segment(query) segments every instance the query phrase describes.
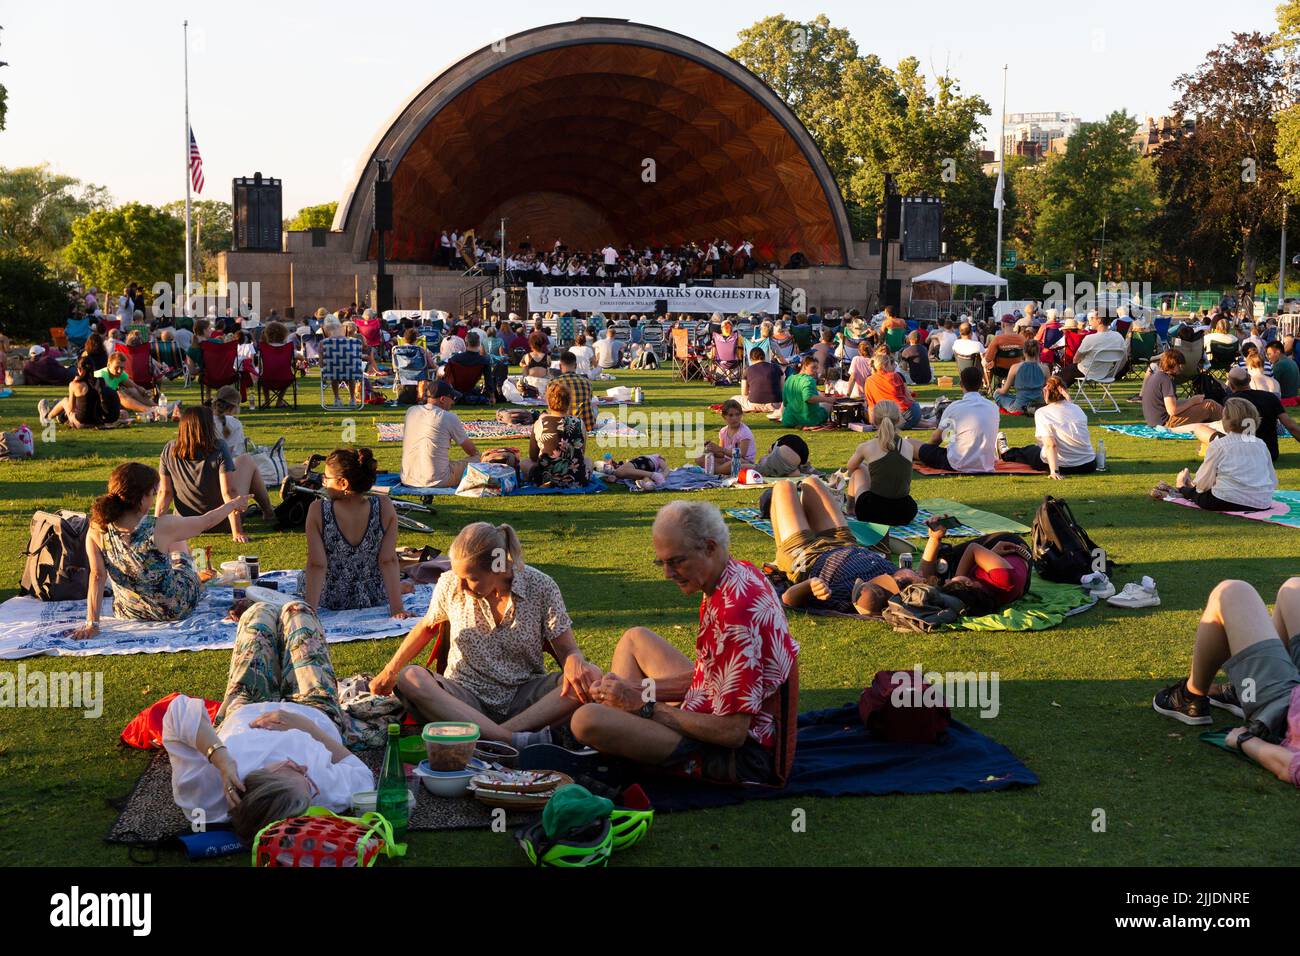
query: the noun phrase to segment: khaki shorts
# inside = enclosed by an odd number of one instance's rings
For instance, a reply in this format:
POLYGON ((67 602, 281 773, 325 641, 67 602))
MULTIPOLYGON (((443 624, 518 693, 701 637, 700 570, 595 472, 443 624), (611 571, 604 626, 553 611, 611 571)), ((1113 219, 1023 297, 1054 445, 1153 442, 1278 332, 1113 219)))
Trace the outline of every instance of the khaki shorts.
POLYGON ((859 546, 851 529, 841 526, 828 531, 816 532, 809 530, 802 530, 784 539, 778 546, 776 557, 776 565, 792 583, 798 583, 806 578, 810 567, 820 555, 846 547, 859 546))
POLYGON ((457 699, 487 716, 495 723, 502 723, 523 712, 543 698, 559 685, 562 674, 556 671, 531 679, 518 686, 510 703, 504 711, 487 707, 475 693, 454 680, 443 675, 432 675, 442 688, 457 699))
POLYGON ((755 467, 764 477, 788 477, 799 473, 800 463, 798 453, 785 446, 777 446, 755 463, 755 467))

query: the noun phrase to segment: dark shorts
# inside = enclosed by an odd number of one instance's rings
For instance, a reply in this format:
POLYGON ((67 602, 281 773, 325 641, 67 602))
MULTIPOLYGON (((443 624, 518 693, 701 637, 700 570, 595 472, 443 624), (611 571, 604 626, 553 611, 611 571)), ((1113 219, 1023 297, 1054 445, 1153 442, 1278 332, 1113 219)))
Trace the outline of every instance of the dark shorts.
POLYGON ((524 711, 547 695, 550 691, 559 686, 562 674, 557 671, 534 678, 518 686, 510 703, 505 710, 488 708, 475 693, 454 680, 443 675, 432 675, 441 687, 454 697, 484 714, 497 723, 502 723, 524 711))
POLYGON ((679 775, 725 784, 752 783, 764 784, 772 782, 774 769, 772 753, 750 736, 740 748, 728 748, 684 737, 661 766, 679 775))
POLYGON ((780 542, 776 554, 776 566, 794 584, 808 578, 811 568, 819 556, 846 547, 856 547, 858 543, 852 531, 843 525, 826 531, 818 532, 807 529, 798 531, 780 542))
POLYGON ((1178 494, 1185 499, 1193 502, 1203 510, 1226 512, 1249 512, 1266 510, 1266 508, 1248 506, 1219 498, 1213 494, 1212 490, 1197 491, 1193 485, 1178 488, 1178 494))
POLYGON ((915 518, 918 511, 917 502, 909 495, 898 498, 885 498, 869 490, 856 497, 854 504, 854 509, 857 520, 890 525, 895 527, 908 524, 915 518))
POLYGON ((927 466, 936 469, 948 471, 955 470, 950 467, 945 447, 929 443, 923 443, 918 446, 918 459, 927 466))
POLYGON ((1288 649, 1280 640, 1266 639, 1253 644, 1227 661, 1224 669, 1237 692, 1247 721, 1259 720, 1268 726, 1279 741, 1287 732, 1287 716, 1292 691, 1300 682, 1300 636, 1291 638, 1288 649))

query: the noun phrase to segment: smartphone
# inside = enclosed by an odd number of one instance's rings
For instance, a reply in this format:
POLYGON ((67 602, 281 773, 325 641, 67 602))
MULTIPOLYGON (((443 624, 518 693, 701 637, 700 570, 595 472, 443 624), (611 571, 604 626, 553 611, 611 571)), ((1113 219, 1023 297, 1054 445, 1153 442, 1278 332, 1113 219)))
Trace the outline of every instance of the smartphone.
POLYGON ((952 516, 945 516, 938 520, 940 524, 946 529, 951 530, 961 525, 960 520, 952 516))

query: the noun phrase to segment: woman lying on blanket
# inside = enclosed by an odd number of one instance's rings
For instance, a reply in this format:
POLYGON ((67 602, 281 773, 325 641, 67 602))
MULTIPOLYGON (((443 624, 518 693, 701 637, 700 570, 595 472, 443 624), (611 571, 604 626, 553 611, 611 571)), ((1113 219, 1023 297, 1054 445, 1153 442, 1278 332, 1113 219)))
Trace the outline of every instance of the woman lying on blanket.
POLYGON ((652 454, 632 458, 625 461, 616 461, 610 456, 595 462, 593 466, 593 471, 609 479, 634 481, 642 490, 653 490, 663 486, 666 482, 668 466, 662 455, 652 454))
POLYGON ((174 621, 187 617, 197 604, 202 586, 188 555, 188 538, 206 532, 246 505, 247 496, 235 496, 217 508, 195 516, 151 515, 160 486, 160 474, 147 465, 132 462, 119 465, 111 474, 107 493, 94 501, 87 538, 89 575, 86 624, 72 633, 74 639, 86 639, 98 633, 103 590, 106 577, 113 591, 113 616, 121 620, 174 621), (181 559, 174 563, 171 554, 181 552, 181 559))
POLYGON ((1219 511, 1256 511, 1271 508, 1278 481, 1268 446, 1254 434, 1260 423, 1259 413, 1253 404, 1242 398, 1230 398, 1224 403, 1222 422, 1225 434, 1209 444, 1202 464, 1193 479, 1186 467, 1180 472, 1173 487, 1161 480, 1150 493, 1155 500, 1176 496, 1192 501, 1201 509, 1219 511))
POLYGON ((1282 779, 1300 788, 1300 577, 1291 577, 1279 588, 1271 616, 1256 589, 1242 580, 1225 580, 1213 588, 1197 629, 1189 676, 1154 694, 1153 708, 1159 713, 1190 725, 1210 725, 1212 706, 1229 711, 1245 723, 1228 733, 1226 742, 1282 779), (1220 668, 1228 674, 1229 684, 1214 683, 1220 668), (1250 688, 1254 693, 1240 693, 1239 688, 1250 688))
POLYGON ((915 581, 937 585, 941 591, 962 601, 967 616, 980 616, 997 611, 1021 598, 1028 589, 1031 554, 1019 536, 1002 532, 986 535, 954 547, 944 545, 946 516, 933 516, 925 522, 930 529, 918 576, 905 571, 855 583, 852 594, 853 602, 859 613, 874 616, 879 615, 890 596, 915 581), (941 557, 947 569, 940 573, 941 557))
POLYGON ((375 694, 398 693, 409 710, 421 720, 457 720, 478 723, 483 737, 520 747, 551 742, 551 726, 567 719, 581 704, 590 701, 589 688, 604 672, 587 662, 577 646, 562 595, 553 578, 525 563, 518 538, 512 526, 478 522, 465 526, 449 546, 451 570, 439 578, 426 615, 407 636, 383 670, 369 684, 375 694), (446 624, 449 647, 445 675, 409 663, 431 642, 439 624, 446 624), (546 672, 543 652, 549 652, 562 666, 561 672, 546 672))
POLYGON ((171 761, 173 798, 189 819, 201 819, 208 825, 229 820, 245 845, 268 823, 303 813, 309 806, 322 806, 337 812, 347 811, 354 793, 373 789, 376 781, 367 766, 349 750, 378 745, 347 717, 339 705, 336 679, 320 620, 305 603, 294 601, 280 608, 259 601, 240 616, 225 695, 214 722, 210 722, 203 700, 182 695, 175 698, 164 715, 162 741, 171 761))
POLYGON ((851 613, 869 613, 857 606, 855 582, 891 578, 899 569, 878 553, 858 544, 841 510, 826 485, 816 478, 809 478, 799 483, 784 481, 773 484, 770 516, 777 548, 775 564, 791 584, 781 597, 786 606, 851 613))

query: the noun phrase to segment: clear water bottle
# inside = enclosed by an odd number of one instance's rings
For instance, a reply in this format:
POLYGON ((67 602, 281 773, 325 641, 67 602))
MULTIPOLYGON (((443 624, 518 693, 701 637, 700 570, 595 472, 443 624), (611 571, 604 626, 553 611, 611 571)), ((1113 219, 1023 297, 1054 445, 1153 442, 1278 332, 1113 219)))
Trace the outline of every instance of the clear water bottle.
POLYGON ((1096 471, 1106 471, 1106 456, 1104 440, 1099 440, 1097 449, 1096 460, 1096 471))
POLYGON ((703 468, 706 474, 713 475, 715 470, 715 461, 713 453, 706 453, 704 456, 704 461, 703 468))
POLYGON ((738 446, 732 450, 731 467, 731 475, 733 479, 738 478, 741 466, 741 460, 738 446))

